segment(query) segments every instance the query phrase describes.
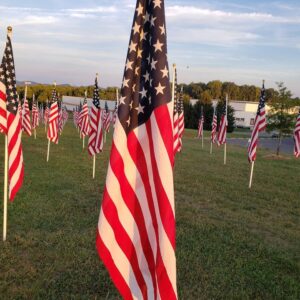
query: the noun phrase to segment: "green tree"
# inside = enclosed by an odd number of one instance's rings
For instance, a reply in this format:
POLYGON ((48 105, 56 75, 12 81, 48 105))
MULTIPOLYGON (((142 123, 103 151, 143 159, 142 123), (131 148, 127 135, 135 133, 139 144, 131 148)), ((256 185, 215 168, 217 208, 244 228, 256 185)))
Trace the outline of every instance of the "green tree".
POLYGON ((218 80, 216 80, 209 82, 207 85, 208 89, 210 90, 210 94, 212 95, 213 99, 220 99, 220 98, 222 94, 222 82, 218 80))
POLYGON ((274 131, 274 130, 278 131, 278 140, 276 154, 279 155, 280 153, 280 148, 282 143, 282 139, 284 134, 291 134, 293 130, 294 126, 294 121, 295 117, 294 113, 295 107, 295 102, 292 98, 292 94, 285 86, 283 82, 279 82, 277 85, 277 93, 274 94, 274 98, 268 103, 271 108, 268 114, 268 121, 267 130, 270 131, 274 131))

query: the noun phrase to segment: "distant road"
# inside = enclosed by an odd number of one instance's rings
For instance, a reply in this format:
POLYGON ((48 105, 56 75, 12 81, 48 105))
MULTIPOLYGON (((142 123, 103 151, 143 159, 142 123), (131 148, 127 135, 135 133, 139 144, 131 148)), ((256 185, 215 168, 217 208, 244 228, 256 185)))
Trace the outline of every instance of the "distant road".
MULTIPOLYGON (((277 142, 278 142, 276 138, 260 138, 259 141, 259 147, 261 147, 269 150, 275 153, 277 148, 277 142)), ((279 150, 283 153, 288 154, 293 154, 294 144, 294 142, 292 138, 284 138, 282 142, 281 149, 279 150)), ((227 140, 229 144, 231 144, 241 146, 246 148, 248 145, 248 138, 228 138, 227 140)))

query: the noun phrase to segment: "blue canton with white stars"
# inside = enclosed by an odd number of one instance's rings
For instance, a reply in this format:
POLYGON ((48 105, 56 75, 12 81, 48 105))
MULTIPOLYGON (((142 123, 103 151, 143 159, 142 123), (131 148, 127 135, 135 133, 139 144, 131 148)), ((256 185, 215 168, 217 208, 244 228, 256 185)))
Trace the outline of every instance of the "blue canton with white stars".
POLYGON ((100 109, 100 101, 99 94, 98 81, 96 77, 95 82, 95 83, 93 95, 93 105, 98 109, 100 109))
POLYGON ((167 57, 166 31, 163 0, 141 0, 137 2, 125 68, 118 114, 119 119, 126 133, 143 124, 149 119, 154 109, 171 101, 171 96, 169 78, 169 71, 167 57))
POLYGON ((8 111, 13 114, 16 114, 18 109, 18 98, 16 85, 16 81, 14 61, 11 40, 9 36, 7 36, 7 40, 5 49, 4 54, 0 68, 0 80, 6 87, 6 91, 7 111, 8 111))
POLYGON ((265 103, 266 99, 265 90, 264 84, 263 84, 261 92, 261 94, 258 108, 257 115, 261 115, 260 114, 263 108, 265 108, 265 103))

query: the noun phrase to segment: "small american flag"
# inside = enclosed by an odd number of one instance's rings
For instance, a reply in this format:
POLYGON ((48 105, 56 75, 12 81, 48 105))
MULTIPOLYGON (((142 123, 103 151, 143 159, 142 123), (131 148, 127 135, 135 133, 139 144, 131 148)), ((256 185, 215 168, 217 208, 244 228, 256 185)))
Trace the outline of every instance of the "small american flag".
POLYGON ((30 113, 28 101, 25 97, 23 107, 23 116, 22 121, 23 119, 22 126, 22 130, 29 136, 31 136, 32 132, 31 131, 31 126, 30 113))
POLYGON ((105 107, 103 117, 103 127, 106 132, 109 132, 110 125, 111 121, 110 116, 110 111, 108 110, 108 106, 106 101, 105 103, 105 107))
POLYGON ((181 87, 180 96, 179 94, 178 109, 178 130, 179 142, 179 146, 178 151, 181 151, 182 149, 183 142, 182 141, 183 136, 184 132, 184 111, 183 94, 183 87, 181 87))
POLYGON ((56 144, 58 144, 58 140, 59 136, 58 133, 59 128, 58 127, 58 98, 55 86, 52 93, 52 95, 51 104, 49 112, 48 121, 49 125, 48 129, 47 136, 49 140, 56 144))
POLYGON ((218 145, 221 145, 226 144, 227 128, 227 97, 223 107, 222 108, 221 118, 219 127, 218 138, 218 145))
POLYGON ((196 137, 201 138, 203 135, 204 119, 203 107, 201 109, 201 118, 199 119, 198 128, 198 136, 196 137))
POLYGON ((101 118, 102 112, 100 106, 99 90, 98 85, 98 80, 96 76, 93 98, 93 101, 90 114, 90 129, 88 145, 88 151, 91 156, 95 155, 103 150, 103 134, 101 118))
POLYGON ((85 92, 85 97, 83 103, 82 108, 80 112, 79 120, 80 126, 80 131, 82 136, 86 136, 89 135, 90 128, 89 119, 89 111, 87 103, 87 96, 85 92))
POLYGON ((44 123, 47 124, 48 123, 49 113, 49 102, 47 99, 46 106, 44 112, 44 123))
POLYGON ((265 130, 266 126, 266 120, 265 103, 266 99, 265 95, 265 91, 264 82, 261 90, 261 94, 260 98, 257 112, 253 129, 250 142, 248 146, 248 158, 249 162, 253 162, 256 160, 257 150, 259 132, 265 130))
POLYGON ((177 70, 176 65, 173 65, 174 71, 174 88, 173 86, 174 92, 173 112, 173 126, 174 146, 174 156, 178 152, 180 147, 179 128, 179 113, 178 115, 179 107, 178 103, 179 101, 178 97, 179 95, 178 91, 177 76, 177 70))
POLYGON ((8 162, 9 168, 8 172, 9 186, 9 197, 10 201, 14 200, 16 194, 21 187, 23 182, 24 174, 23 156, 21 138, 21 125, 18 110, 18 98, 16 84, 15 70, 12 45, 11 42, 10 33, 8 33, 7 38, 6 45, 0 68, 0 125, 1 131, 7 135, 8 147, 8 162))
POLYGON ((214 107, 213 117, 212 126, 211 137, 211 141, 213 144, 217 142, 217 119, 216 108, 214 107))
POLYGON ((297 159, 298 158, 300 157, 300 110, 297 118, 296 125, 294 133, 294 143, 295 141, 294 153, 297 159))
POLYGON ((97 231, 97 248, 100 256, 109 272, 114 283, 124 299, 152 299, 172 300, 177 299, 176 284, 175 227, 173 174, 174 153, 173 124, 173 105, 171 98, 167 56, 166 32, 164 10, 164 0, 139 0, 137 2, 124 75, 117 121, 115 129, 106 182, 97 231))
POLYGON ((39 113, 36 101, 35 100, 35 96, 33 93, 32 108, 32 127, 33 129, 37 128, 37 127, 39 124, 39 113))

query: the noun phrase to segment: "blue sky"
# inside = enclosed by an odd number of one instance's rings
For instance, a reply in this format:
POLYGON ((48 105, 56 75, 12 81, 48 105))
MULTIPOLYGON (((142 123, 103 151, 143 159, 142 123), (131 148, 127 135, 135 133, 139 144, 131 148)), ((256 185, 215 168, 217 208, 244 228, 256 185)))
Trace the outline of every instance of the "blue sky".
MULTIPOLYGON (((300 0, 269 0, 232 0, 228 1, 216 0, 209 1, 197 0, 166 0, 169 64, 177 63, 179 82, 206 82, 216 79, 224 81, 233 81, 239 84, 250 84, 261 85, 261 80, 265 78, 267 87, 274 87, 276 81, 284 81, 294 95, 300 96, 300 0)), ((0 49, 3 50, 7 25, 12 25, 14 30, 13 40, 18 80, 31 80, 48 83, 55 80, 59 83, 84 84, 92 84, 96 72, 100 73, 101 86, 120 85, 122 78, 134 8, 136 0, 102 1, 53 0, 41 1, 1 0, 0 9, 1 20, 0 25, 0 49)))

